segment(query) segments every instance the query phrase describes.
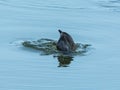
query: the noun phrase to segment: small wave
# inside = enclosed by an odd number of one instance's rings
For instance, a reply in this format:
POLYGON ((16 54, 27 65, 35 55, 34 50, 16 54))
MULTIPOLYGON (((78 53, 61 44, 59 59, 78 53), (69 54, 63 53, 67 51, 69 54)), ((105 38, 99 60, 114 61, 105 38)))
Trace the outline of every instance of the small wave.
POLYGON ((6 1, 2 0, 0 1, 0 5, 12 7, 10 8, 19 8, 23 9, 21 8, 28 9, 33 9, 46 10, 53 10, 53 9, 57 10, 55 9, 60 10, 79 10, 84 9, 86 8, 78 7, 72 7, 61 5, 56 5, 43 2, 45 3, 41 2, 33 1, 35 2, 29 1, 13 1, 15 0, 11 1, 5 0, 6 1))
POLYGON ((58 6, 50 5, 52 6, 47 6, 48 8, 59 9, 69 10, 73 9, 75 10, 86 9, 84 8, 80 7, 82 8, 78 7, 72 7, 74 8, 70 7, 62 6, 58 6))
POLYGON ((84 56, 85 53, 88 52, 89 49, 88 49, 90 45, 88 44, 86 44, 76 43, 76 49, 77 47, 76 51, 75 51, 68 53, 69 52, 65 53, 57 50, 56 45, 57 41, 51 39, 47 39, 43 38, 44 39, 41 39, 34 41, 29 40, 31 41, 25 41, 21 44, 24 45, 22 46, 33 49, 38 50, 41 52, 41 55, 53 55, 54 58, 58 58, 57 59, 59 63, 58 67, 68 67, 68 66, 71 62, 72 61, 73 61, 74 56, 79 56, 77 55, 82 56, 84 56))
POLYGON ((109 0, 107 1, 101 1, 98 3, 99 5, 100 6, 107 9, 115 11, 120 11, 120 0, 109 0))
POLYGON ((21 43, 25 42, 22 40, 16 40, 18 41, 14 41, 10 42, 10 45, 17 46, 21 47, 22 46, 21 43))
MULTIPOLYGON (((49 39, 42 38, 44 39, 40 39, 35 41, 24 41, 22 44, 23 46, 31 48, 38 50, 42 52, 42 55, 46 55, 57 54, 55 53, 60 54, 62 53, 63 55, 63 53, 57 50, 56 45, 57 41, 49 39)), ((87 48, 91 45, 87 44, 76 43, 76 49, 77 47, 76 51, 71 52, 70 55, 74 55, 72 56, 77 55, 81 55, 87 52, 88 49, 87 48)), ((66 53, 65 55, 67 55, 66 53)))

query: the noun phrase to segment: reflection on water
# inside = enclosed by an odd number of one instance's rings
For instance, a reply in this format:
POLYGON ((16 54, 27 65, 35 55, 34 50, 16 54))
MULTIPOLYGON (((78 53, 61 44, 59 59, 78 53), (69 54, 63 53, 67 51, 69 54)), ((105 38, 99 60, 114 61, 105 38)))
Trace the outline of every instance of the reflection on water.
POLYGON ((44 39, 40 39, 35 41, 25 41, 21 44, 25 47, 30 48, 41 51, 41 55, 54 55, 52 56, 57 57, 59 63, 58 67, 66 67, 70 64, 74 57, 75 56, 77 55, 82 56, 89 50, 89 46, 91 45, 87 44, 84 44, 76 43, 76 51, 72 52, 71 53, 58 51, 56 47, 56 41, 55 40, 43 38, 44 39))
POLYGON ((59 55, 61 56, 57 56, 57 57, 59 63, 58 67, 68 67, 68 66, 71 62, 72 60, 73 62, 73 57, 69 56, 59 55))

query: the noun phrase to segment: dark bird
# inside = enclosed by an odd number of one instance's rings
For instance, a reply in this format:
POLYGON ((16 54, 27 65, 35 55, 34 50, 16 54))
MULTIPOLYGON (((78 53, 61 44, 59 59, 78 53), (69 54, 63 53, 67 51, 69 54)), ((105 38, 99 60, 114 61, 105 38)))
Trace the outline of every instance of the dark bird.
POLYGON ((67 33, 60 30, 58 30, 60 34, 60 37, 57 43, 57 49, 60 51, 70 52, 75 51, 76 47, 76 46, 71 36, 67 33))

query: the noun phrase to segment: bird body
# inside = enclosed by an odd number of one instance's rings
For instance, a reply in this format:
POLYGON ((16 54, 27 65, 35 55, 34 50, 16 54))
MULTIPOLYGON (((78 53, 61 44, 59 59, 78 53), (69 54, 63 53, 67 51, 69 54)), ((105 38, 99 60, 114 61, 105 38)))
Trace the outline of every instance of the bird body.
POLYGON ((61 51, 65 51, 70 52, 75 51, 76 47, 75 49, 75 44, 71 36, 67 33, 60 30, 58 30, 60 34, 60 37, 57 43, 57 49, 61 51))

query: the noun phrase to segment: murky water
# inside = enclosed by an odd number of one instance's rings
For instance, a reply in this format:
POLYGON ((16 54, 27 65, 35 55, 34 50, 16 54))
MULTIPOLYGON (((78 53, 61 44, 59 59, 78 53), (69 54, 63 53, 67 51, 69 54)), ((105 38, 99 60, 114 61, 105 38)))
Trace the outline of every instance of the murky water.
POLYGON ((120 74, 119 70, 120 66, 120 37, 119 39, 120 31, 120 0, 73 0, 30 0, 0 0, 0 43, 1 41, 0 48, 0 90, 59 90, 63 89, 68 90, 118 90, 120 89, 120 74), (55 40, 58 40, 59 36, 58 29, 62 29, 64 31, 68 32, 73 38, 76 43, 86 43, 92 45, 91 49, 84 55, 72 57, 69 62, 60 61, 64 64, 66 62, 68 67, 59 67, 61 63, 58 58, 53 57, 53 55, 41 55, 39 51, 23 47, 21 43, 27 40, 37 40, 41 38, 47 38, 55 40))

